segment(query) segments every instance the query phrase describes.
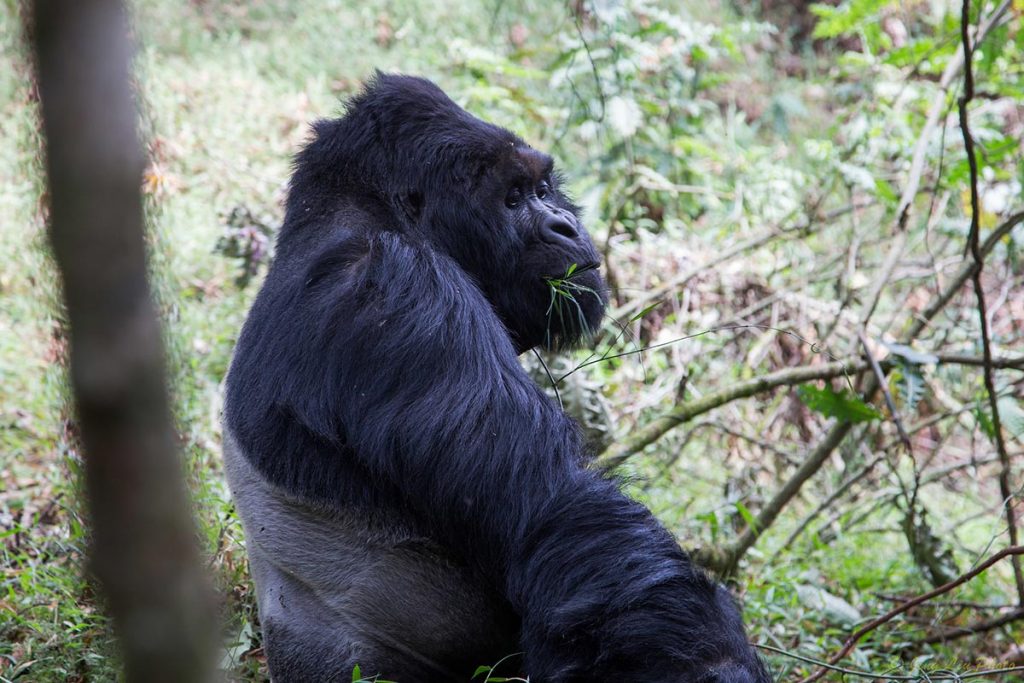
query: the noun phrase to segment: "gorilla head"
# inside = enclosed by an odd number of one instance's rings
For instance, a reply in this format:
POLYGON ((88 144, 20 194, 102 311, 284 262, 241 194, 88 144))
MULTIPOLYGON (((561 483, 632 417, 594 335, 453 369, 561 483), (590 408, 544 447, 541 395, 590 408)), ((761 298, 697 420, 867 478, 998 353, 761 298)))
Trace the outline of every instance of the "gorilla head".
POLYGON ((227 473, 245 528, 269 667, 278 683, 348 679, 354 668, 404 683, 448 683, 469 680, 475 668, 519 652, 508 664, 542 683, 596 683, 631 680, 653 683, 766 683, 768 676, 746 639, 740 615, 727 592, 698 569, 646 507, 623 494, 616 480, 590 468, 577 425, 526 376, 515 355, 537 345, 560 346, 576 341, 599 323, 604 304, 597 254, 549 159, 508 132, 468 115, 431 83, 417 78, 379 75, 350 104, 344 118, 317 123, 315 137, 297 158, 276 257, 238 341, 226 388, 224 447, 227 473))
MULTIPOLYGON (((579 218, 579 209, 564 195, 551 156, 537 151, 510 132, 469 115, 430 81, 406 76, 380 75, 348 104, 348 117, 317 124, 317 138, 345 154, 333 156, 335 176, 344 183, 358 183, 369 193, 385 199, 401 222, 383 221, 378 229, 402 231, 406 238, 421 241, 455 260, 483 291, 504 324, 519 354, 540 344, 552 349, 570 345, 597 328, 603 312, 605 287, 598 272, 599 256, 579 218), (344 177, 337 176, 338 166, 344 166, 344 177)), ((309 149, 299 160, 299 171, 315 156, 309 149)), ((320 154, 316 141, 312 146, 316 156, 320 154)))

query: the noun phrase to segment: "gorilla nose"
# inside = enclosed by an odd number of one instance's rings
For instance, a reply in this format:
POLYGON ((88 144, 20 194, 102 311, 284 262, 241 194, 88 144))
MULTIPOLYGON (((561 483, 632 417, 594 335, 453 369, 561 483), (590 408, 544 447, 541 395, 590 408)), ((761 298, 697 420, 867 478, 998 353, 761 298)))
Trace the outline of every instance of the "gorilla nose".
POLYGON ((563 241, 567 240, 574 243, 578 237, 578 231, 576 225, 571 221, 561 216, 553 215, 547 217, 541 225, 541 229, 542 237, 548 241, 555 242, 563 241))

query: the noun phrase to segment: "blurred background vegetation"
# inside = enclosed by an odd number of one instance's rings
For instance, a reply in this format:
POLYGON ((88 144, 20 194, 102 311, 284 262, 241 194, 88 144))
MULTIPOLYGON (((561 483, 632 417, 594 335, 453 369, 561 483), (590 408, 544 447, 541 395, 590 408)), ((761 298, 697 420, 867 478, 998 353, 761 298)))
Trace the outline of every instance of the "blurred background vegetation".
MULTIPOLYGON (((978 303, 970 282, 971 174, 957 111, 963 88, 960 5, 939 0, 844 0, 840 3, 619 0, 439 2, 298 0, 131 2, 140 111, 149 160, 145 181, 154 277, 171 354, 176 415, 209 564, 223 599, 222 667, 232 680, 265 680, 260 634, 240 526, 227 494, 220 463, 220 388, 237 334, 273 250, 290 163, 315 119, 334 115, 374 69, 427 75, 476 115, 506 127, 557 157, 606 261, 611 297, 609 320, 589 350, 547 361, 563 404, 584 423, 595 452, 627 474, 631 492, 645 501, 705 565, 728 572, 754 637, 780 678, 795 680, 838 651, 853 630, 911 597, 956 579, 1011 542, 1007 511, 1024 486, 1024 270, 1018 212, 1024 211, 1024 5, 1018 0, 974 2, 969 19, 980 40, 971 63, 977 91, 968 106, 977 162, 980 240, 990 248, 982 275, 994 401, 986 389, 978 303)), ((113 681, 118 664, 109 626, 81 564, 87 534, 74 483, 81 463, 66 397, 66 332, 47 251, 37 100, 17 0, 0 1, 0 577, 0 681, 113 681)), ((1024 596, 1009 560, 869 631, 842 664, 848 668, 924 681, 1024 664, 1024 596)), ((541 385, 552 383, 535 358, 525 358, 541 385)))

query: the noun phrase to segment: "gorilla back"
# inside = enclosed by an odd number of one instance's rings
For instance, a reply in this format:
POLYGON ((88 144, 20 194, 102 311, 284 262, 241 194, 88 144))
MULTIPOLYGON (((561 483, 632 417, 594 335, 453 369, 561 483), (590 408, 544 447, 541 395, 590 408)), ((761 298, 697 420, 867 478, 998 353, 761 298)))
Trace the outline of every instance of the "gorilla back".
POLYGON ((353 668, 403 683, 468 681, 475 668, 521 652, 511 665, 536 683, 768 681, 767 674, 746 640, 738 612, 726 591, 698 571, 646 508, 622 494, 613 480, 589 468, 576 425, 521 371, 516 355, 538 345, 569 346, 598 324, 605 308, 597 254, 550 160, 507 131, 473 118, 426 80, 379 74, 349 105, 344 118, 317 123, 314 138, 297 157, 276 257, 241 334, 227 383, 224 450, 229 480, 244 523, 271 673, 276 682, 346 680, 353 668), (550 279, 558 279, 567 294, 552 305, 550 279))

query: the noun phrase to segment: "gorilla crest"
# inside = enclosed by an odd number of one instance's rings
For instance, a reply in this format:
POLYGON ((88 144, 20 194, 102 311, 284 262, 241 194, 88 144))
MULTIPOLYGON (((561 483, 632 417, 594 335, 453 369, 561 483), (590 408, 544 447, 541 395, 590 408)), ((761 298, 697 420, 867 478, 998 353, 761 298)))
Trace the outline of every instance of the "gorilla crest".
POLYGON ((727 591, 699 570, 646 508, 621 493, 615 480, 588 467, 578 428, 522 371, 516 355, 539 345, 568 346, 599 324, 605 304, 598 255, 549 158, 509 132, 470 116, 426 79, 379 74, 349 104, 343 118, 316 123, 314 137, 296 159, 277 255, 240 336, 227 382, 224 447, 229 481, 244 524, 271 675, 277 683, 348 680, 353 668, 403 683, 467 682, 476 668, 515 654, 501 666, 503 675, 527 675, 536 683, 769 681, 768 675, 747 641, 738 612, 727 591), (551 279, 567 296, 552 297, 551 279))

